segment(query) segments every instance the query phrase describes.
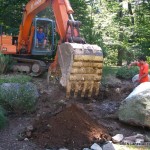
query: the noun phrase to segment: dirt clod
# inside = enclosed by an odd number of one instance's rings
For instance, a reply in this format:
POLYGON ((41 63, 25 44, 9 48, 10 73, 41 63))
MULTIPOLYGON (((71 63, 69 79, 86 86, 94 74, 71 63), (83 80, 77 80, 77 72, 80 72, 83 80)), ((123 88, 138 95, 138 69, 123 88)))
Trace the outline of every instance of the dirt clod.
POLYGON ((32 133, 32 137, 34 141, 43 147, 48 148, 56 148, 65 147, 71 149, 75 149, 73 148, 79 149, 89 146, 96 140, 100 142, 103 142, 110 138, 105 129, 102 125, 100 125, 94 120, 86 113, 85 113, 83 109, 75 105, 71 105, 71 106, 65 109, 58 114, 54 116, 47 115, 41 116, 39 120, 34 122, 34 132, 32 133))

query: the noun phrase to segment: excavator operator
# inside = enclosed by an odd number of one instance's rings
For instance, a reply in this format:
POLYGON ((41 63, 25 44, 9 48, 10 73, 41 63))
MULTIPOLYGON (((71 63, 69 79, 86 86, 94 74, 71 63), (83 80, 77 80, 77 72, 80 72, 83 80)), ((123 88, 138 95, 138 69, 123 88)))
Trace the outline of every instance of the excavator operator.
POLYGON ((43 29, 43 27, 39 27, 39 29, 37 31, 37 36, 36 34, 37 42, 37 46, 36 44, 37 48, 40 46, 42 46, 42 48, 45 48, 47 40, 46 42, 45 32, 44 34, 43 29))

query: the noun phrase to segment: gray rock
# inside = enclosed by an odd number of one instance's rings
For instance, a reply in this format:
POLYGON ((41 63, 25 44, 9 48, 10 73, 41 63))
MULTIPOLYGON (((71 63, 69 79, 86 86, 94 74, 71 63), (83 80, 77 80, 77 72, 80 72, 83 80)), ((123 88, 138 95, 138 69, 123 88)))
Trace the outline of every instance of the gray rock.
POLYGON ((25 138, 24 141, 29 141, 29 139, 27 138, 25 138))
POLYGON ((4 83, 1 85, 0 86, 0 91, 5 92, 5 94, 15 93, 19 93, 18 94, 22 92, 20 89, 22 89, 26 91, 27 92, 33 91, 32 92, 37 99, 39 96, 39 94, 37 88, 33 83, 29 82, 28 82, 24 84, 16 83, 4 83))
POLYGON ((20 88, 20 84, 18 83, 4 83, 1 85, 0 86, 1 89, 6 91, 7 92, 12 89, 15 90, 13 89, 18 90, 20 88))
POLYGON ((102 150, 102 149, 98 144, 94 143, 91 147, 92 150, 102 150))
POLYGON ((34 126, 30 125, 28 126, 27 126, 26 130, 29 131, 33 131, 33 127, 34 126))
POLYGON ((58 149, 61 150, 67 150, 69 149, 63 148, 58 149))
POLYGON ((103 150, 115 150, 115 149, 112 143, 110 142, 106 143, 108 144, 103 145, 103 150))
MULTIPOLYGON (((139 78, 139 74, 135 75, 132 79, 132 82, 135 83, 139 78)), ((150 82, 150 75, 148 75, 149 80, 150 82)))
POLYGON ((122 102, 119 108, 118 114, 119 120, 130 124, 141 126, 143 127, 144 126, 150 127, 150 82, 146 82, 139 85, 139 86, 135 88, 133 92, 124 100, 122 102))
POLYGON ((116 134, 116 135, 112 137, 113 142, 118 143, 122 141, 124 137, 122 134, 116 134))
POLYGON ((24 88, 29 91, 32 91, 37 99, 39 96, 39 95, 36 85, 30 82, 26 82, 28 83, 24 84, 24 88))
POLYGON ((145 142, 150 142, 150 138, 149 135, 145 135, 145 142))
POLYGON ((126 137, 122 140, 125 141, 127 141, 130 142, 128 141, 132 142, 136 142, 136 139, 144 139, 145 138, 144 135, 140 134, 137 134, 132 136, 126 137))
POLYGON ((135 83, 136 83, 139 78, 139 74, 135 75, 132 79, 132 82, 135 83))
POLYGON ((143 145, 144 143, 144 139, 137 138, 135 141, 135 144, 138 145, 143 145))
POLYGON ((92 149, 86 148, 82 149, 85 150, 90 150, 92 149))

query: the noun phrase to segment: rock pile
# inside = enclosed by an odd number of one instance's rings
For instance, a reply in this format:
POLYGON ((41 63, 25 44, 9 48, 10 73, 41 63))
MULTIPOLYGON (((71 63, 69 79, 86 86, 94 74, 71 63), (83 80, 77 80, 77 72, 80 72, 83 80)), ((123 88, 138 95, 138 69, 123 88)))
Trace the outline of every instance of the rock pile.
POLYGON ((138 145, 136 146, 142 145, 149 146, 150 144, 150 139, 148 137, 141 134, 137 134, 132 136, 126 137, 125 138, 122 134, 118 134, 112 137, 112 141, 109 141, 101 145, 101 144, 94 143, 90 148, 85 148, 82 150, 119 150, 117 149, 116 149, 116 145, 114 144, 125 145, 138 145))

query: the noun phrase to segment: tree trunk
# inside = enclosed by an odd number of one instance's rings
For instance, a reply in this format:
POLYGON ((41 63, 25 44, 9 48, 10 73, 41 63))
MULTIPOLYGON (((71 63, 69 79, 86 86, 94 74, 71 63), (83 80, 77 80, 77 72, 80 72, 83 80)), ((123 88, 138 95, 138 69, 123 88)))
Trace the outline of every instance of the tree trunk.
MULTIPOLYGON (((117 62, 117 66, 122 66, 123 50, 119 45, 118 47, 118 54, 117 59, 118 57, 117 62)), ((120 9, 118 13, 118 17, 120 21, 120 25, 121 27, 121 18, 123 17, 122 6, 123 5, 120 5, 120 9)), ((120 30, 119 35, 119 41, 121 41, 122 43, 123 39, 123 29, 120 27, 120 28, 119 32, 120 30)), ((119 3, 123 2, 121 1, 123 0, 119 0, 119 3)))
POLYGON ((131 16, 131 22, 133 26, 134 24, 134 19, 132 9, 131 3, 129 1, 128 4, 128 9, 129 13, 131 16))

